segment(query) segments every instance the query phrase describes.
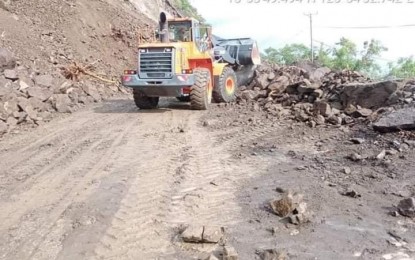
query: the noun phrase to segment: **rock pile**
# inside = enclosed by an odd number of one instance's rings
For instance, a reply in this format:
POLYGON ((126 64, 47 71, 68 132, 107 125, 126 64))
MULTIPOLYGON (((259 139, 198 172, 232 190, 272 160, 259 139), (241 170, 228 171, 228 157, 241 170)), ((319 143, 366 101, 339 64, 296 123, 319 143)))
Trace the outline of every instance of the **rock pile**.
POLYGON ((109 97, 118 91, 118 87, 85 81, 79 82, 68 81, 59 74, 41 74, 26 67, 18 64, 12 53, 6 49, 0 47, 0 136, 19 124, 39 124, 50 119, 53 112, 70 113, 76 110, 81 106, 85 104, 96 102, 109 97))
POLYGON ((307 122, 312 126, 327 124, 339 125, 352 123, 358 118, 366 118, 373 119, 376 110, 386 105, 398 104, 400 101, 409 103, 413 102, 415 90, 415 82, 408 82, 403 88, 399 82, 392 81, 374 82, 358 72, 346 70, 336 72, 324 67, 315 69, 305 69, 295 66, 278 66, 274 64, 259 66, 256 71, 256 76, 250 84, 241 87, 238 97, 238 103, 242 105, 250 105, 253 110, 263 110, 274 116, 294 119, 298 121, 307 122))

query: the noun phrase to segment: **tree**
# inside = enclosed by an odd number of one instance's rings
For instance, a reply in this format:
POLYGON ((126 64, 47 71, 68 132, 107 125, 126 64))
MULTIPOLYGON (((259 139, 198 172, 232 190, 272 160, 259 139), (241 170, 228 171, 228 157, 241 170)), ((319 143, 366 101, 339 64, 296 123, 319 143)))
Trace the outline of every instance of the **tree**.
POLYGON ((343 37, 342 37, 338 43, 336 43, 336 47, 332 49, 332 60, 331 64, 333 69, 348 69, 352 70, 356 69, 357 61, 357 49, 356 44, 349 40, 343 37))
POLYGON ((409 57, 404 57, 399 59, 396 64, 394 63, 389 63, 389 70, 390 68, 389 76, 400 78, 406 78, 415 77, 415 60, 413 56, 409 57))
MULTIPOLYGON (((380 77, 381 72, 381 68, 377 62, 382 52, 387 51, 387 48, 382 45, 380 41, 372 39, 372 40, 363 42, 363 47, 359 49, 357 45, 349 39, 343 37, 333 46, 325 47, 326 46, 323 42, 318 50, 314 50, 316 55, 316 63, 337 70, 341 70, 346 69, 359 71, 364 73, 371 77, 377 78, 380 77)), ((286 65, 290 65, 299 61, 309 61, 310 49, 302 44, 290 44, 278 49, 270 48, 266 49, 263 55, 263 59, 271 62, 286 65)))
POLYGON ((290 44, 278 49, 272 48, 272 47, 265 49, 265 54, 262 55, 263 59, 267 61, 272 63, 276 63, 286 65, 291 65, 299 61, 309 60, 310 49, 303 44, 290 44))
POLYGON ((377 62, 376 61, 377 58, 379 58, 381 53, 388 50, 387 48, 382 45, 380 41, 372 39, 370 42, 364 42, 364 47, 362 51, 361 52, 361 57, 359 61, 357 62, 355 70, 357 70, 367 74, 375 77, 379 77, 381 72, 381 68, 377 62))

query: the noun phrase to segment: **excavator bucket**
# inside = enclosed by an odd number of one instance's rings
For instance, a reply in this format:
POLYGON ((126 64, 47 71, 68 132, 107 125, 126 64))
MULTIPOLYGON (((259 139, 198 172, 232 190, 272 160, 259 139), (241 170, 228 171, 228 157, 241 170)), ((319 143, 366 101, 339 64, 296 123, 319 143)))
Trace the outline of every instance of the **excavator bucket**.
POLYGON ((260 55, 256 41, 250 38, 245 38, 225 39, 215 36, 212 37, 212 42, 214 46, 215 54, 215 58, 221 57, 225 62, 234 65, 241 65, 245 66, 254 65, 259 65, 261 62, 260 55))

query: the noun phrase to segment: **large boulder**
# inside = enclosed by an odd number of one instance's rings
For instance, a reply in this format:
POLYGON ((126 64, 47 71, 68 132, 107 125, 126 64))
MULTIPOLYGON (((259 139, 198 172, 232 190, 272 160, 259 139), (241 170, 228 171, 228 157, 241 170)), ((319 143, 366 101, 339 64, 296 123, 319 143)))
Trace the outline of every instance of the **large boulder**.
POLYGON ((269 74, 264 74, 266 73, 259 75, 256 79, 256 86, 260 88, 261 89, 265 89, 267 88, 269 84, 269 79, 268 81, 269 74))
POLYGON ((14 69, 16 65, 16 61, 12 53, 6 49, 4 48, 0 48, 0 72, 2 72, 6 69, 14 69))
POLYGON ((415 107, 410 108, 403 108, 392 112, 382 117, 376 122, 373 125, 374 130, 381 132, 390 132, 404 130, 415 130, 415 107))
POLYGON ((351 83, 341 86, 342 90, 340 97, 342 102, 344 106, 353 105, 358 105, 364 108, 374 109, 384 106, 388 103, 389 98, 395 93, 398 88, 398 83, 394 81, 382 81, 384 82, 362 83, 351 83))
POLYGON ((284 92, 288 86, 289 84, 289 78, 285 76, 280 76, 268 86, 268 89, 274 94, 279 94, 284 92))
POLYGON ((331 72, 331 69, 330 69, 326 67, 320 67, 322 68, 318 68, 312 73, 311 78, 313 80, 319 82, 321 82, 323 77, 331 72))

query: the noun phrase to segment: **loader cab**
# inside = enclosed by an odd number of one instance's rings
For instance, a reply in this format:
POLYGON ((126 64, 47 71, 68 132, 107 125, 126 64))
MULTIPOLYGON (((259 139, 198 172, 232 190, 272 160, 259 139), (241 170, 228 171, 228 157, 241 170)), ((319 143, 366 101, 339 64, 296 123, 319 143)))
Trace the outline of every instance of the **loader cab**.
POLYGON ((193 41, 192 22, 193 21, 182 21, 172 20, 174 21, 169 21, 168 25, 169 35, 169 40, 172 42, 189 42, 193 41))
POLYGON ((200 24, 197 20, 193 19, 182 19, 173 19, 168 21, 168 25, 169 41, 172 42, 194 42, 197 46, 200 51, 205 51, 211 47, 211 28, 208 26, 200 24))

